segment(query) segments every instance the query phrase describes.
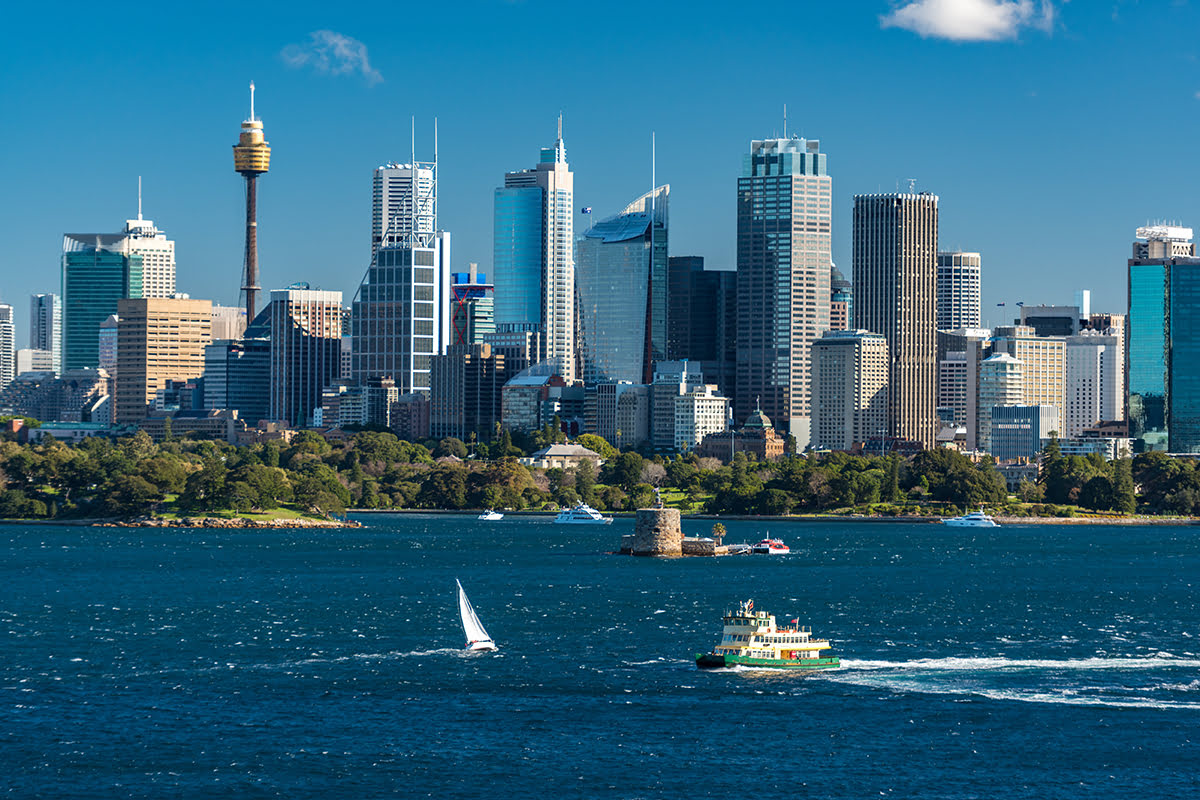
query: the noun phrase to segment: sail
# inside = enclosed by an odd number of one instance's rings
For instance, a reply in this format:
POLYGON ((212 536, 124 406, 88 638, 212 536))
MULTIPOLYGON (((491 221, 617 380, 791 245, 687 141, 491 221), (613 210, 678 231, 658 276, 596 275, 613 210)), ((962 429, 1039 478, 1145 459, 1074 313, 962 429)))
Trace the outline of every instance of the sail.
POLYGON ((463 589, 460 582, 456 579, 460 615, 466 638, 468 643, 492 640, 480 622, 463 589))

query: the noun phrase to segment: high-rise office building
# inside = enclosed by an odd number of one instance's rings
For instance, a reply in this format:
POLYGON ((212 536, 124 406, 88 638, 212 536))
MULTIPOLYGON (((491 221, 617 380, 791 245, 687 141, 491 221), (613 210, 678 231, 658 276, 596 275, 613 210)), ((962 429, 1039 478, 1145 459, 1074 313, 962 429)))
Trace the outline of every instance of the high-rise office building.
POLYGON ((737 184, 737 291, 740 310, 737 325, 737 369, 734 416, 745 420, 761 403, 761 409, 779 428, 794 435, 801 450, 809 443, 811 422, 810 345, 830 328, 831 230, 831 180, 819 142, 795 137, 752 141, 737 184))
POLYGON ((851 317, 852 301, 852 285, 835 265, 831 269, 830 330, 848 330, 851 317))
POLYGON ((61 299, 57 294, 32 294, 30 305, 30 349, 47 351, 52 354, 52 370, 59 374, 62 369, 62 306, 61 299))
POLYGON ((12 305, 7 304, 0 304, 0 390, 4 389, 16 376, 15 324, 12 305))
POLYGON ((117 311, 117 304, 122 299, 143 297, 143 255, 131 249, 126 234, 65 234, 62 261, 62 358, 64 370, 98 367, 98 334, 101 323, 117 311))
POLYGON ((205 349, 211 341, 211 302, 207 300, 156 298, 123 299, 118 303, 117 356, 117 375, 114 412, 114 424, 136 424, 146 418, 157 394, 167 386, 168 381, 183 382, 203 376, 205 367, 205 349))
POLYGON ((18 376, 26 372, 47 372, 54 373, 52 351, 23 348, 16 350, 16 360, 15 375, 18 376))
POLYGON ((888 386, 888 434, 933 447, 936 431, 935 397, 937 376, 936 323, 936 264, 938 233, 938 196, 924 192, 855 196, 853 226, 853 282, 855 289, 852 326, 881 334, 887 339, 891 364, 888 386))
POLYGON ((372 230, 372 258, 380 247, 404 245, 413 233, 431 235, 435 232, 437 195, 436 162, 403 163, 389 163, 375 169, 373 179, 372 230))
POLYGON ((854 445, 882 435, 886 427, 886 384, 890 373, 886 339, 881 335, 863 330, 849 331, 829 331, 812 345, 813 405, 813 421, 812 446, 817 449, 850 450, 854 445))
POLYGON ((240 339, 244 334, 248 325, 245 309, 239 306, 232 306, 212 305, 212 341, 225 340, 233 340, 240 339))
POLYGON ((708 383, 717 385, 728 398, 733 396, 736 360, 735 342, 737 319, 736 287, 737 277, 735 270, 706 269, 703 256, 670 256, 668 260, 668 358, 672 360, 687 360, 700 363, 700 369, 708 383))
POLYGON ((494 354, 489 344, 456 344, 448 347, 445 354, 434 357, 430 398, 430 435, 434 438, 455 437, 466 441, 473 433, 482 441, 489 441, 502 416, 502 387, 516 373, 509 370, 503 354, 494 354))
POLYGON ((127 221, 123 232, 128 252, 139 254, 142 259, 142 296, 149 298, 169 298, 176 294, 176 275, 175 242, 166 238, 165 234, 154 226, 153 221, 143 219, 139 208, 138 219, 127 221))
POLYGON ((978 328, 981 324, 981 257, 978 252, 937 252, 936 296, 937 300, 937 330, 947 330, 962 328, 978 328))
POLYGON ((215 340, 205 349, 204 408, 219 410, 237 410, 239 418, 251 426, 270 418, 271 374, 270 309, 269 305, 238 340, 215 340))
POLYGON ((598 222, 579 238, 575 278, 579 307, 580 351, 584 382, 623 381, 646 384, 652 381, 654 363, 667 359, 667 271, 669 186, 661 186, 634 201, 618 214, 598 222))
POLYGON ((1064 404, 1065 392, 1065 339, 1060 337, 1049 337, 1037 336, 1032 328, 1025 326, 1000 326, 993 330, 992 353, 1007 353, 1023 363, 1022 405, 1049 405, 1061 410, 1064 404))
POLYGON ((535 333, 538 351, 534 360, 554 361, 556 372, 569 381, 574 379, 575 361, 575 269, 573 221, 573 176, 566 160, 560 116, 557 143, 551 148, 543 148, 536 168, 506 173, 503 187, 495 190, 493 276, 496 289, 495 318, 498 332, 509 333, 535 333))
POLYGON ((728 426, 729 414, 729 400, 718 393, 716 385, 708 384, 690 387, 686 393, 675 398, 674 442, 673 449, 677 452, 685 452, 696 449, 709 435, 726 430, 728 426))
POLYGON ((1128 387, 1127 412, 1136 453, 1156 450, 1178 453, 1200 453, 1200 371, 1195 366, 1200 363, 1200 259, 1196 258, 1191 228, 1156 226, 1138 229, 1132 257, 1128 262, 1127 373, 1128 387))
POLYGON ((292 426, 304 426, 311 422, 313 409, 320 405, 322 389, 340 378, 340 353, 342 292, 290 288, 271 291, 270 298, 270 397, 269 414, 271 419, 287 421, 292 426))
POLYGON ((441 231, 405 243, 380 248, 352 303, 352 350, 351 379, 360 382, 375 377, 392 377, 401 394, 430 391, 431 358, 443 351, 449 336, 449 278, 450 234, 441 231))
POLYGON ((1022 362, 1006 353, 999 353, 983 360, 979 366, 978 407, 979 432, 978 449, 987 452, 991 452, 992 443, 991 439, 993 410, 998 407, 1022 405, 1024 379, 1022 362))
POLYGON ((494 300, 494 287, 487 282, 487 275, 478 272, 476 264, 472 263, 467 273, 452 273, 450 291, 450 336, 447 346, 484 343, 484 336, 495 333, 494 300))
POLYGON ((1076 335, 1081 329, 1082 312, 1078 306, 1061 306, 1053 305, 1045 306, 1023 305, 1020 310, 1020 317, 1013 323, 1031 328, 1038 337, 1064 337, 1076 335))
POLYGON ((1065 339, 1065 395, 1061 417, 1063 428, 1059 433, 1063 438, 1078 438, 1084 430, 1104 421, 1124 420, 1124 361, 1120 335, 1108 335, 1095 331, 1087 330, 1065 339))
POLYGON ((437 229, 437 162, 416 162, 402 165, 391 164, 376 169, 374 179, 372 261, 351 305, 351 354, 350 379, 363 384, 371 378, 392 378, 400 395, 416 391, 429 392, 431 359, 443 351, 450 337, 450 269, 451 235, 437 229))

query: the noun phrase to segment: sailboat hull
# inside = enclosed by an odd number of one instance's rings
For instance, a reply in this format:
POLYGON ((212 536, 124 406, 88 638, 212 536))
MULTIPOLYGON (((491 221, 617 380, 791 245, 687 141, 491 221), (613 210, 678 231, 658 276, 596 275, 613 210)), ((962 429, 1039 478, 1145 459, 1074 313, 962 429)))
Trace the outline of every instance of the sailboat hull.
POLYGON ((476 642, 471 642, 466 645, 466 649, 469 651, 496 651, 498 648, 492 641, 478 641, 476 642))

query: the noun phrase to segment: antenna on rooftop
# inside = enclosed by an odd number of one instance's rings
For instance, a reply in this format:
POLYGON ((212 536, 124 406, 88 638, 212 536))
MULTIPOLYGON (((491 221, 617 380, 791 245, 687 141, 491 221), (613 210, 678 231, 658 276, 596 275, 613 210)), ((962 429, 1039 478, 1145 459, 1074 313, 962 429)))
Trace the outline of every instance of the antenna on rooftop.
POLYGON ((909 193, 911 194, 915 193, 915 186, 916 178, 910 178, 906 179, 909 185, 909 193))
POLYGON ((786 139, 787 137, 787 107, 785 102, 783 105, 783 138, 786 139))
POLYGON ((142 219, 142 176, 138 175, 138 220, 141 221, 142 219))

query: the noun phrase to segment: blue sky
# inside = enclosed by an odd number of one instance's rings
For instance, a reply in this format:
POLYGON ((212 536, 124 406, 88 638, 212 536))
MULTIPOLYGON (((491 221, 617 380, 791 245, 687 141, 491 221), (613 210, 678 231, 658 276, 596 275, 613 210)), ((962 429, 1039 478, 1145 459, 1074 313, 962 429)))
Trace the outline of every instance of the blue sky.
POLYGON ((996 302, 1067 303, 1076 288, 1091 288, 1096 308, 1123 310, 1126 260, 1135 227, 1164 218, 1200 226, 1196 134, 1200 113, 1200 15, 1194 3, 1015 0, 853 0, 756 6, 706 2, 553 3, 540 0, 463 0, 458 3, 258 4, 130 6, 21 4, 5 11, 9 35, 0 57, 0 172, 4 177, 0 298, 17 306, 18 342, 26 341, 29 293, 57 290, 62 233, 116 230, 136 212, 137 175, 144 181, 144 212, 177 242, 179 290, 235 304, 242 262, 242 188, 231 158, 252 78, 273 155, 271 172, 260 181, 260 262, 265 288, 301 281, 352 295, 369 259, 371 172, 381 162, 408 159, 410 119, 416 117, 418 158, 431 157, 434 116, 440 127, 440 224, 453 233, 455 267, 474 261, 490 272, 492 193, 506 171, 532 166, 540 147, 551 144, 561 110, 578 205, 611 214, 650 187, 650 134, 657 132, 657 179, 672 184, 671 253, 704 255, 712 265, 733 264, 735 182, 748 142, 781 132, 785 102, 791 131, 821 141, 834 180, 834 260, 849 270, 852 195, 914 185, 941 196, 941 245, 983 252, 985 321, 1002 321, 996 302))

